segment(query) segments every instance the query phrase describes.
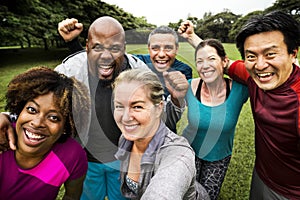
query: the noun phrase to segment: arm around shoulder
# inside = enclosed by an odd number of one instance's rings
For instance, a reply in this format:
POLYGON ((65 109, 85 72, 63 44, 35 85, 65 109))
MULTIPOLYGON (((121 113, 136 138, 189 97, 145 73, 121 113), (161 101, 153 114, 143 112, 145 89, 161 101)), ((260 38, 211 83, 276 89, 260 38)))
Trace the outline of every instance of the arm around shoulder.
POLYGON ((0 152, 3 151, 7 150, 9 148, 13 150, 17 149, 16 148, 16 144, 15 146, 16 140, 13 127, 12 126, 11 122, 9 119, 10 117, 8 113, 0 113, 0 152))
POLYGON ((71 150, 73 151, 68 153, 67 157, 65 157, 66 167, 69 170, 70 176, 66 182, 64 183, 65 191, 64 199, 77 199, 79 200, 82 193, 83 188, 83 184, 86 174, 88 166, 88 163, 86 154, 85 150, 81 147, 79 143, 73 139, 70 139, 67 141, 69 146, 66 148, 73 149, 71 150))
POLYGON ((83 188, 83 184, 85 177, 85 175, 84 175, 79 178, 73 180, 69 180, 64 183, 65 191, 65 193, 63 199, 66 200, 74 200, 78 199, 79 200, 81 196, 83 188))

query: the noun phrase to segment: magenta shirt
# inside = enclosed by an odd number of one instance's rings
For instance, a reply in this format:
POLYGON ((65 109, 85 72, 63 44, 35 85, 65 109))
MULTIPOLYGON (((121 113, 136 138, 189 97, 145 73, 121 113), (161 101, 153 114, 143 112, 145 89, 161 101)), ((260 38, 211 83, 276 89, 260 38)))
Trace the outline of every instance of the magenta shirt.
POLYGON ((10 150, 0 155, 0 199, 11 199, 9 200, 20 199, 24 200, 41 199, 46 200, 55 199, 59 191, 61 185, 67 180, 77 179, 85 174, 87 170, 87 160, 85 152, 79 144, 73 139, 69 138, 65 143, 56 143, 52 149, 42 161, 36 166, 30 169, 22 169, 16 163, 14 151, 10 150))

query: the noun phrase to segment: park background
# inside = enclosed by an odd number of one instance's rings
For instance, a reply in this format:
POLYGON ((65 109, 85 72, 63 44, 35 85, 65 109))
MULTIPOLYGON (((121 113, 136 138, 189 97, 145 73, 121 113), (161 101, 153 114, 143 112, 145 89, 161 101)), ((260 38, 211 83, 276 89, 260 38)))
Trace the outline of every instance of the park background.
MULTIPOLYGON (((101 16, 106 15, 116 18, 123 26, 126 32, 127 52, 134 54, 148 54, 146 42, 149 33, 156 25, 148 23, 146 17, 136 17, 115 5, 108 4, 99 0, 89 0, 85 1, 69 0, 0 0, 0 7, 0 111, 4 111, 6 86, 13 77, 31 67, 44 65, 53 68, 59 64, 70 53, 62 40, 57 33, 57 23, 68 17, 74 17, 84 24, 84 30, 79 40, 84 45, 88 27, 92 21, 101 16)), ((249 198, 249 193, 252 170, 254 161, 254 129, 251 110, 248 100, 242 110, 236 129, 232 159, 222 187, 219 200, 245 200, 249 198)), ((239 15, 232 13, 229 9, 225 8, 222 12, 215 14, 209 12, 205 13, 201 19, 191 16, 187 17, 195 24, 195 31, 201 38, 216 38, 222 41, 230 59, 240 59, 240 55, 235 46, 234 39, 236 34, 249 17, 256 14, 278 10, 282 10, 294 16, 296 20, 300 21, 300 4, 299 0, 277 0, 273 5, 264 10, 259 10, 243 15, 239 15)), ((194 62, 194 49, 180 37, 180 45, 177 58, 191 66, 193 69, 193 77, 198 77, 194 62)), ((178 132, 181 133, 187 123, 186 115, 178 122, 178 132)), ((181 19, 176 22, 171 22, 167 25, 177 31, 178 26, 185 19, 181 19)), ((63 187, 58 198, 56 199, 61 199, 63 192, 63 187)))

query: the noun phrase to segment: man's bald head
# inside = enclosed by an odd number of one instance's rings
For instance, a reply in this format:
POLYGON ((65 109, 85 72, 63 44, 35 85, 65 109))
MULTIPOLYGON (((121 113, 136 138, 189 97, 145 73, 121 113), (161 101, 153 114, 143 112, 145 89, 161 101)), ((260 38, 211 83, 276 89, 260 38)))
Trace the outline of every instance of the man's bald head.
POLYGON ((121 24, 115 19, 109 16, 102 16, 104 17, 100 17, 93 22, 90 26, 88 34, 88 39, 90 39, 91 35, 95 34, 95 33, 103 35, 105 37, 111 37, 117 35, 119 35, 123 37, 125 42, 125 32, 121 24))
POLYGON ((117 20, 113 18, 108 16, 104 16, 97 19, 92 23, 89 29, 87 42, 86 45, 89 67, 89 71, 91 75, 96 76, 100 79, 104 80, 113 80, 120 72, 124 61, 125 49, 125 33, 123 28, 121 24, 117 20))

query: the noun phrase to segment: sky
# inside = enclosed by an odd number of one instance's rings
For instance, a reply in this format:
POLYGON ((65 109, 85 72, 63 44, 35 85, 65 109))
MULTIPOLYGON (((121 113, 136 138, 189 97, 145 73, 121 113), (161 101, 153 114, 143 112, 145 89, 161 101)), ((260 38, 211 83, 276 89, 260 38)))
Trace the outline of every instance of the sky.
POLYGON ((158 26, 162 25, 166 25, 170 22, 176 23, 181 19, 185 20, 189 16, 196 17, 202 19, 205 12, 212 12, 213 15, 221 12, 225 9, 228 9, 235 14, 245 15, 250 12, 258 10, 263 10, 273 5, 276 0, 185 0, 181 1, 171 0, 101 0, 107 3, 116 5, 121 8, 126 12, 132 13, 135 17, 140 17, 145 16, 148 23, 154 24, 158 26))

